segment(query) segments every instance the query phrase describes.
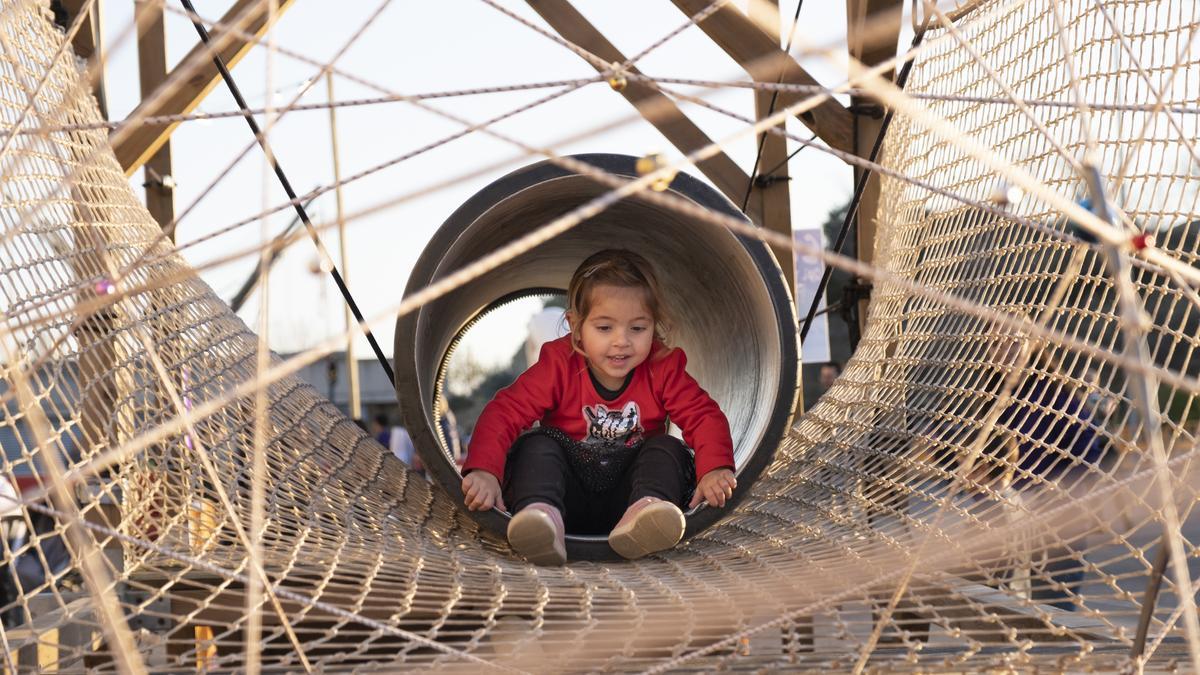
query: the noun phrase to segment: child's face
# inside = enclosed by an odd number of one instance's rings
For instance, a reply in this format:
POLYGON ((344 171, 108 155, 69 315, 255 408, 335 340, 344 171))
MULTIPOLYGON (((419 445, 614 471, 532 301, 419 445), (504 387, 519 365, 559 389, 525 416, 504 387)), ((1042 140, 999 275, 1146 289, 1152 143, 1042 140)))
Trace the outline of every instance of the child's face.
POLYGON ((582 320, 578 328, 582 350, 596 379, 608 389, 619 389, 628 374, 648 357, 654 337, 654 319, 644 302, 644 294, 641 289, 603 285, 598 285, 592 291, 590 312, 582 320))

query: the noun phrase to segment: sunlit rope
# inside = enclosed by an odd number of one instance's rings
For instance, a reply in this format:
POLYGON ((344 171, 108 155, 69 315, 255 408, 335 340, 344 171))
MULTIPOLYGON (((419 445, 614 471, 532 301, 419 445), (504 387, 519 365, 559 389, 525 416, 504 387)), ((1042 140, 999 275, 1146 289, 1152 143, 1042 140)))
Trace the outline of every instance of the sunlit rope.
MULTIPOLYGON (((195 199, 167 224, 163 224, 161 236, 145 247, 142 253, 128 267, 138 266, 155 246, 168 238, 173 239, 180 222, 192 212, 257 144, 257 139, 251 139, 200 192, 195 199)), ((334 66, 374 23, 390 4, 391 0, 382 1, 352 35, 341 46, 327 63, 313 63, 320 66, 317 73, 306 80, 283 109, 273 112, 280 119, 290 111, 292 106, 297 105, 310 88, 323 76, 329 72, 334 66)), ((279 48, 273 42, 269 42, 269 54, 273 54, 279 48)), ((198 18, 191 18, 192 23, 197 26, 203 25, 198 18)), ((186 5, 188 12, 194 16, 191 6, 186 5)), ((294 208, 303 209, 303 204, 297 204, 294 208)), ((220 59, 215 54, 213 59, 220 59)))
MULTIPOLYGON (((349 99, 330 102, 321 102, 298 104, 274 108, 249 108, 249 114, 257 115, 284 110, 291 112, 315 111, 359 107, 416 100, 428 100, 533 90, 557 87, 573 87, 599 81, 598 77, 593 77, 485 87, 434 92, 349 99)), ((148 126, 159 126, 192 121, 207 121, 243 117, 243 111, 222 111, 208 112, 203 111, 191 113, 150 116, 142 119, 142 124, 148 126)), ((112 120, 71 124, 24 127, 16 129, 9 135, 43 135, 62 132, 117 128, 122 122, 112 120)))
MULTIPOLYGON (((481 276, 575 225, 627 195, 639 190, 641 199, 672 206, 679 212, 702 221, 722 225, 740 234, 763 240, 772 245, 791 246, 794 251, 870 279, 894 284, 916 295, 1030 337, 1044 339, 1138 373, 1153 373, 1164 382, 1190 390, 1200 390, 1200 380, 1158 368, 1097 347, 1076 338, 1000 311, 980 307, 973 303, 926 287, 857 260, 798 243, 781 234, 748 225, 737 219, 712 212, 689 201, 646 189, 655 180, 679 168, 680 162, 634 180, 604 194, 409 296, 395 306, 395 310, 367 319, 368 324, 401 316, 481 276)), ((273 368, 256 381, 241 383, 223 396, 215 398, 190 413, 173 419, 124 446, 107 452, 80 466, 67 480, 78 481, 181 430, 184 424, 203 419, 234 400, 267 386, 317 360, 344 343, 345 336, 341 334, 273 368)), ((620 181, 575 160, 560 158, 570 169, 604 180, 620 181)), ((683 161, 694 162, 704 153, 698 150, 683 161)), ((776 113, 780 118, 802 102, 776 113)), ((764 128, 777 121, 769 119, 757 123, 764 128)))
MULTIPOLYGON (((734 80, 711 80, 666 76, 641 73, 646 77, 662 84, 671 84, 709 88, 724 88, 803 93, 834 93, 830 87, 809 84, 761 82, 734 80)), ((1077 104, 1071 101, 975 95, 950 93, 937 93, 906 91, 909 97, 921 101, 956 102, 1016 106, 1075 109, 1077 104)), ((1189 115, 1200 115, 1200 107, 1177 102, 1166 105, 1132 102, 1108 102, 1088 99, 1086 103, 1090 109, 1099 111, 1152 112, 1171 112, 1189 115)), ((860 87, 849 87, 840 92, 852 96, 869 94, 867 90, 860 87)))
MULTIPOLYGON (((67 52, 74 38, 92 11, 96 0, 86 0, 79 9, 77 14, 62 39, 50 62, 32 90, 28 94, 26 103, 12 124, 13 131, 6 135, 3 143, 0 147, 0 161, 5 159, 17 130, 21 128, 30 112, 35 106, 38 95, 42 93, 43 89, 63 54, 67 52)), ((14 11, 14 4, 9 4, 0 14, 0 21, 10 12, 14 11)))
MULTIPOLYGON (((301 603, 307 607, 319 609, 349 621, 366 625, 378 631, 396 636, 460 659, 505 672, 524 673, 524 671, 502 666, 415 633, 346 610, 336 605, 316 599, 281 586, 279 582, 272 584, 274 592, 280 597, 301 603)), ((220 567, 201 558, 167 548, 151 541, 135 537, 98 523, 82 520, 79 525, 127 544, 180 561, 230 580, 248 584, 248 575, 220 567)), ((40 503, 21 504, 28 509, 59 518, 65 518, 66 514, 40 503)))
MULTIPOLYGON (((132 115, 121 121, 108 137, 108 144, 96 144, 85 154, 76 158, 70 170, 56 180, 55 191, 78 184, 81 172, 116 145, 124 141, 139 125, 143 113, 136 112, 132 115)), ((175 68, 167 79, 150 95, 142 101, 145 106, 155 105, 172 94, 179 88, 184 86, 195 70, 205 64, 214 52, 213 47, 209 45, 202 48, 175 68)), ((37 202, 33 209, 22 212, 18 223, 0 237, 0 244, 6 243, 26 230, 30 222, 41 215, 47 207, 47 202, 43 200, 37 202)), ((17 165, 6 167, 0 178, 0 182, 10 178, 17 165)), ((251 4, 234 21, 235 25, 255 8, 251 4)), ((69 102, 63 101, 56 113, 65 108, 69 102)), ((48 67, 52 70, 60 66, 53 63, 48 67)))
MULTIPOLYGON (((656 42, 646 49, 636 57, 628 61, 629 64, 663 43, 670 37, 679 33, 684 29, 699 20, 701 20, 717 9, 723 4, 723 0, 717 0, 706 8, 694 16, 690 18, 688 22, 674 31, 665 38, 656 42)), ((219 230, 207 236, 185 244, 184 247, 195 244, 221 234, 226 231, 257 220, 267 214, 261 213, 253 217, 234 224, 225 229, 219 230)), ((301 200, 313 198, 338 186, 327 186, 326 188, 311 192, 301 197, 296 200, 292 200, 276 207, 275 211, 277 211, 292 207, 301 200)), ((252 40, 257 42, 262 40, 260 37, 240 31, 233 27, 227 25, 221 26, 219 22, 215 22, 212 27, 220 27, 226 32, 234 34, 243 39, 252 40)), ((392 165, 392 163, 385 163, 359 174, 348 177, 342 181, 341 185, 360 178, 392 165)), ((468 131, 478 131, 500 120, 491 120, 478 127, 475 125, 468 127, 468 131)), ((321 64, 301 55, 294 56, 302 60, 310 61, 324 69, 332 67, 328 64, 321 64)), ((352 80, 367 84, 373 88, 383 91, 388 91, 379 86, 351 77, 352 80)), ((430 108, 425 106, 420 106, 426 110, 445 117, 447 115, 434 108, 430 108)), ((176 223, 189 213, 192 207, 188 207, 176 220, 176 223)), ((213 186, 212 184, 201 193, 201 198, 211 190, 213 186)), ((390 94, 394 96, 399 100, 406 100, 405 98, 393 92, 390 94)), ((601 61, 596 56, 591 59, 599 65, 603 65, 601 61)), ((447 119, 465 124, 467 123, 448 116, 447 119)), ((528 105, 531 107, 546 101, 540 100, 528 105)), ((165 229, 165 232, 173 231, 174 223, 165 229)), ((411 156, 407 155, 396 161, 403 161, 411 156)), ((190 17, 200 20, 194 13, 190 13, 190 17)), ((153 248, 153 246, 146 246, 146 253, 153 248)), ((243 151, 243 154, 254 144, 252 143, 243 151)), ((217 180, 228 172, 227 168, 217 180)), ((596 79, 602 79, 606 72, 596 79)), ((408 101, 415 104, 420 103, 417 101, 408 101)), ((511 114, 516 114, 521 111, 515 111, 511 114)), ((433 148, 423 148, 422 151, 433 148)), ((452 140, 456 136, 446 140, 452 140)), ((176 249, 182 251, 182 247, 176 249)), ((145 260, 141 260, 138 262, 145 262, 145 260)), ((165 239, 165 235, 160 239, 165 239)), ((567 92, 563 91, 560 95, 567 92)), ((521 108, 524 110, 529 108, 521 108)), ((547 100, 552 97, 547 97, 547 100)))
MULTIPOLYGON (((642 671, 643 675, 652 675, 669 671, 687 662, 738 643, 741 639, 811 614, 818 610, 848 599, 858 597, 866 591, 901 575, 903 570, 889 573, 783 614, 767 622, 732 634, 704 647, 664 661, 652 668, 642 671)), ((1151 477, 1155 470, 1147 469, 1120 481, 1100 488, 1078 499, 1046 510, 1037 515, 1037 522, 1050 523, 1065 512, 1077 509, 1086 509, 1086 502, 1098 503, 1133 482, 1151 477)), ((989 544, 1002 541, 1012 533, 1006 529, 997 529, 989 533, 972 538, 971 545, 981 548, 989 544)), ((1170 460, 1169 465, 1174 468, 1180 468, 1193 460, 1200 449, 1194 450, 1170 460)), ((922 561, 933 567, 940 561, 954 558, 954 551, 932 554, 922 561)))
MULTIPOLYGON (((573 166, 568 167, 581 173, 596 173, 595 170, 575 162, 573 166)), ((773 241, 772 244, 784 247, 793 247, 792 243, 786 238, 779 238, 779 241, 773 241)), ((1168 379, 1177 382, 1187 382, 1186 378, 1181 380, 1173 374, 1169 373, 1159 373, 1168 379)), ((749 234, 762 238, 769 236, 765 233, 757 234, 752 229, 749 234)), ((1009 321, 1008 317, 1003 315, 998 319, 1002 323, 1009 321)), ((662 195, 649 195, 648 193, 647 197, 652 198, 662 197, 662 195)), ((1145 367, 1140 364, 1134 364, 1135 369, 1145 367)), ((694 213, 694 217, 703 217, 702 213, 694 213)), ((1107 354, 1102 355, 1106 358, 1112 356, 1107 354)), ((866 272, 860 271, 860 274, 868 275, 866 272)), ((735 224, 740 226, 740 222, 735 224)), ((998 317, 991 317, 995 319, 998 317)))
MULTIPOLYGON (((1146 137, 1153 114, 1165 111, 1177 112, 1167 105, 1165 91, 1170 88, 1181 70, 1180 66, 1190 53, 1200 32, 1200 22, 1193 23, 1187 38, 1182 46, 1163 89, 1156 87, 1134 50, 1129 46, 1129 39, 1113 19, 1103 3, 1097 2, 1095 6, 1117 38, 1122 48, 1122 52, 1128 56, 1136 68, 1139 76, 1145 83, 1155 98, 1154 106, 1148 111, 1152 113, 1142 126, 1134 141, 1132 151, 1128 153, 1117 173, 1114 183, 1114 189, 1119 189, 1131 167, 1132 158, 1136 156, 1146 137)), ((1176 131, 1178 140, 1188 150, 1195 165, 1200 166, 1200 154, 1197 150, 1190 134, 1184 130, 1176 118, 1168 113, 1165 118, 1176 131)))
MULTIPOLYGON (((602 74, 593 78, 577 81, 568 87, 477 124, 470 123, 448 115, 434 108, 422 107, 424 109, 466 126, 464 130, 347 177, 340 182, 322 187, 230 225, 176 246, 173 251, 180 251, 207 241, 260 219, 268 215, 290 208, 303 201, 307 201, 339 187, 361 179, 477 131, 556 99, 587 83, 602 81, 606 75, 602 74)), ((156 241, 145 247, 142 255, 118 274, 116 282, 136 266, 164 257, 152 258, 147 255, 158 243, 166 240, 176 224, 192 210, 194 202, 171 224, 164 229, 163 233, 156 241)), ((665 37, 649 47, 621 67, 626 67, 666 41, 665 37)), ((420 103, 407 96, 392 92, 388 94, 395 100, 420 103)), ((701 18, 725 1, 717 0, 706 10, 696 16, 701 18)), ((222 26, 218 23, 213 27, 221 27, 224 31, 239 34, 237 30, 229 26, 222 26)), ((259 40, 258 36, 242 32, 239 38, 259 40)), ((215 185, 216 180, 201 193, 197 201, 208 193, 215 185)), ((676 35, 693 22, 689 21, 669 35, 676 35)), ((365 80, 361 82, 381 91, 389 91, 365 80)), ((82 282, 78 288, 87 287, 97 280, 91 279, 82 282)), ((594 134, 604 131, 613 125, 606 125, 592 132, 594 134)), ((243 151, 242 156, 254 145, 252 141, 243 151)), ((69 295, 79 289, 66 290, 62 295, 69 295)), ((229 167, 218 176, 217 180, 227 174, 229 167)), ((320 64, 322 68, 329 68, 329 64, 320 64)), ((628 121, 641 118, 631 116, 628 121)), ((576 135, 581 138, 588 135, 576 135)))

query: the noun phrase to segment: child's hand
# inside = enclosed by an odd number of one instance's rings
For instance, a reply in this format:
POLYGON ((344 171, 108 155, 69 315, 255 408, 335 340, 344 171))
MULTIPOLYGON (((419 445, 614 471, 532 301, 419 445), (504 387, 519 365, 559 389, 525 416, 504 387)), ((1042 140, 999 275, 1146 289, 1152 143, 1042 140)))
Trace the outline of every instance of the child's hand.
POLYGON ((480 470, 475 470, 465 476, 462 485, 462 490, 464 494, 464 502, 469 510, 487 510, 495 507, 507 512, 507 508, 503 502, 502 493, 499 481, 493 474, 480 470))
POLYGON ((726 468, 712 470, 704 475, 699 481, 688 508, 696 507, 701 501, 707 502, 708 506, 722 507, 731 496, 737 484, 733 471, 726 468))

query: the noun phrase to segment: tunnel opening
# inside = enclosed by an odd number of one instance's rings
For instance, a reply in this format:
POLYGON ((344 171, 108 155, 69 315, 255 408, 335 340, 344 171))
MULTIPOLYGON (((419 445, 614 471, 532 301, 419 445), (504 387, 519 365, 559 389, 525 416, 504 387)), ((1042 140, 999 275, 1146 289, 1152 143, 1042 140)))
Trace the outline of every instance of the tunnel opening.
MULTIPOLYGON (((731 504, 720 510, 701 506, 688 514, 685 538, 705 529, 727 514, 770 462, 795 410, 798 380, 796 317, 791 297, 779 265, 763 241, 744 237, 634 196, 621 201, 569 230, 411 313, 398 317, 394 353, 398 401, 422 403, 399 411, 431 480, 462 504, 461 477, 440 428, 448 360, 466 333, 490 312, 516 299, 561 291, 579 262, 598 249, 618 247, 638 251, 651 260, 675 317, 674 342, 688 354, 688 370, 713 397, 728 417, 733 437, 738 484, 731 504)), ((413 268, 405 294, 411 295, 609 190, 595 180, 544 161, 517 170, 491 183, 458 208, 440 227, 413 268)), ((672 193, 720 213, 744 219, 744 215, 709 185, 681 172, 668 187, 672 193)), ((567 542, 570 559, 615 559, 604 537, 570 535, 567 542)), ((610 174, 636 178, 636 157, 591 153, 574 157, 610 174)), ((469 513, 484 528, 503 538, 509 515, 495 511, 469 513)))

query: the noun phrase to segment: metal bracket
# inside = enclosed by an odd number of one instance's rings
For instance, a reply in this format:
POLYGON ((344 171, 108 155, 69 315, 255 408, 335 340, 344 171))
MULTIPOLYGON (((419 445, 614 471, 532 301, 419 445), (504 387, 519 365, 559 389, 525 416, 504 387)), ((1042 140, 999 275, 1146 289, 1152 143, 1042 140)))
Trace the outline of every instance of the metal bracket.
POLYGON ((857 102, 850 105, 847 109, 851 114, 868 117, 875 119, 881 119, 885 116, 886 112, 885 108, 881 105, 874 103, 857 102))
POLYGON ((873 285, 858 278, 844 286, 844 298, 843 303, 847 305, 854 305, 859 301, 868 299, 873 289, 873 285))
POLYGON ((770 175, 759 175, 754 178, 754 186, 757 188, 764 189, 781 182, 786 182, 791 180, 791 176, 783 176, 772 174, 770 175))
POLYGON ((178 186, 172 174, 161 175, 151 167, 146 166, 145 169, 149 177, 147 181, 143 183, 143 187, 153 187, 165 191, 172 191, 178 186))

